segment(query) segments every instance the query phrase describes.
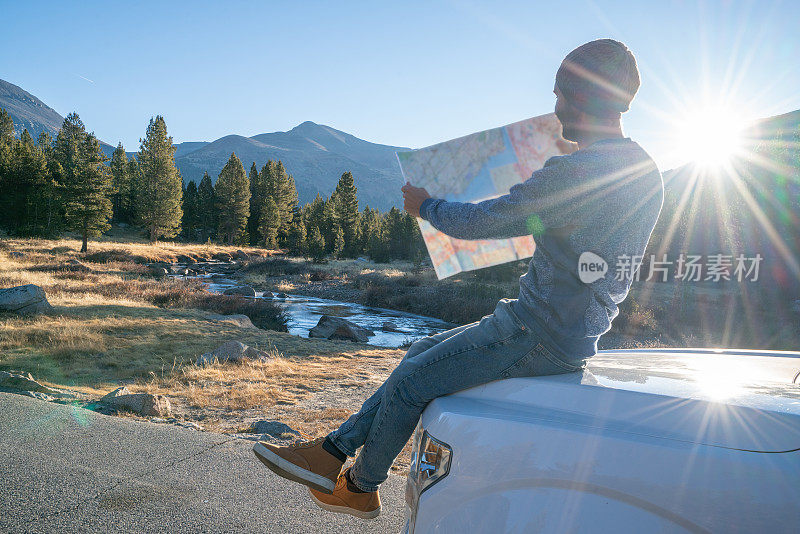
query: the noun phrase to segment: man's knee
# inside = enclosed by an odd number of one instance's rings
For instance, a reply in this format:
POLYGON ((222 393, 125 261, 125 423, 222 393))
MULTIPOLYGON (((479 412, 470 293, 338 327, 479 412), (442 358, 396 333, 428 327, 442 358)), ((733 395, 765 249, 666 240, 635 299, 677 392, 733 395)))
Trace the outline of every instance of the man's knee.
POLYGON ((411 344, 403 358, 403 360, 415 357, 429 349, 438 343, 431 337, 425 337, 418 340, 411 344))

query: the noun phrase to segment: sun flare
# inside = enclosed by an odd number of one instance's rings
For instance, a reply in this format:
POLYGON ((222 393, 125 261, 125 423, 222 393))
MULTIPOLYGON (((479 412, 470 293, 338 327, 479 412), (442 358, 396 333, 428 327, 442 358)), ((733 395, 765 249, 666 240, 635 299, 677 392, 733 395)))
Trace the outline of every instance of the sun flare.
POLYGON ((740 154, 743 149, 743 131, 748 121, 736 110, 719 106, 708 106, 687 114, 685 118, 678 123, 676 134, 677 140, 677 149, 682 160, 686 162, 692 162, 706 168, 719 168, 730 162, 733 157, 740 154))

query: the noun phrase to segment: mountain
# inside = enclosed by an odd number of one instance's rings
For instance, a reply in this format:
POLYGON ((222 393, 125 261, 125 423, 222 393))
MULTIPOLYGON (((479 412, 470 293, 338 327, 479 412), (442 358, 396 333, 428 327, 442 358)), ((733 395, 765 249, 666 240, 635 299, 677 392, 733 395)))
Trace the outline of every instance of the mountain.
POLYGON ((55 111, 37 98, 21 88, 4 80, 0 79, 0 107, 6 110, 14 121, 14 130, 15 136, 19 137, 24 129, 28 129, 34 140, 45 130, 54 138, 65 119, 55 111))
MULTIPOLYGON (((42 132, 46 131, 55 138, 64 121, 63 117, 36 97, 19 87, 4 80, 0 79, 0 108, 4 108, 10 115, 14 123, 14 134, 18 138, 22 133, 26 128, 35 141, 42 132)), ((116 148, 100 140, 101 149, 109 158, 116 148)))
POLYGON ((367 205, 385 210, 402 204, 399 189, 404 182, 394 152, 409 149, 372 143, 327 126, 307 121, 286 132, 265 133, 249 137, 229 135, 209 143, 197 142, 176 144, 176 164, 185 180, 199 181, 207 170, 214 182, 232 152, 236 153, 248 171, 253 161, 259 169, 270 159, 280 160, 295 180, 301 205, 311 201, 318 194, 328 196, 333 190, 341 175, 348 171, 353 173, 361 207, 367 205))

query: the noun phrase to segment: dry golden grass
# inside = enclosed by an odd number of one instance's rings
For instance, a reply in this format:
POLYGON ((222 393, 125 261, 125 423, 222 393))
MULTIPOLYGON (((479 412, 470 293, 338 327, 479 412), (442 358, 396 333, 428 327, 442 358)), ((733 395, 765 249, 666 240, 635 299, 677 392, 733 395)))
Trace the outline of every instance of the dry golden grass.
MULTIPOLYGON (((0 369, 30 372, 40 381, 54 387, 64 387, 92 396, 100 396, 124 383, 132 391, 168 395, 177 418, 200 422, 208 431, 239 432, 258 419, 280 420, 309 437, 329 432, 350 415, 378 387, 402 357, 402 351, 334 341, 302 338, 279 332, 239 328, 234 324, 210 320, 208 312, 188 307, 158 307, 151 302, 159 296, 180 302, 195 302, 179 298, 201 289, 181 280, 154 280, 137 261, 168 261, 183 255, 236 251, 233 247, 115 242, 90 243, 90 254, 101 252, 111 261, 87 261, 77 240, 50 241, 6 239, 0 242, 0 288, 32 283, 44 287, 54 313, 34 317, 0 316, 0 369), (233 338, 271 353, 272 359, 239 364, 217 363, 200 368, 194 364, 198 356, 233 338), (84 261, 90 271, 64 267, 70 257, 84 261), (22 257, 11 257, 10 250, 24 253, 22 257)), ((398 458, 394 469, 402 471, 408 464, 408 450, 398 458)))

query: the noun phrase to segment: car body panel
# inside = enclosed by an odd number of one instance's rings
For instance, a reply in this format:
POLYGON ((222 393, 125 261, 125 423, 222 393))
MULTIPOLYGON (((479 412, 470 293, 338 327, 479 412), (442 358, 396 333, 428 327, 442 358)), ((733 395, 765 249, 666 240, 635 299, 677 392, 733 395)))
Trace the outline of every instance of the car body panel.
POLYGON ((582 373, 497 381, 434 400, 423 413, 421 427, 453 448, 450 473, 419 496, 414 532, 641 532, 792 531, 800 521, 800 385, 791 383, 800 367, 800 353, 732 352, 651 350, 647 351, 601 351, 582 373))

